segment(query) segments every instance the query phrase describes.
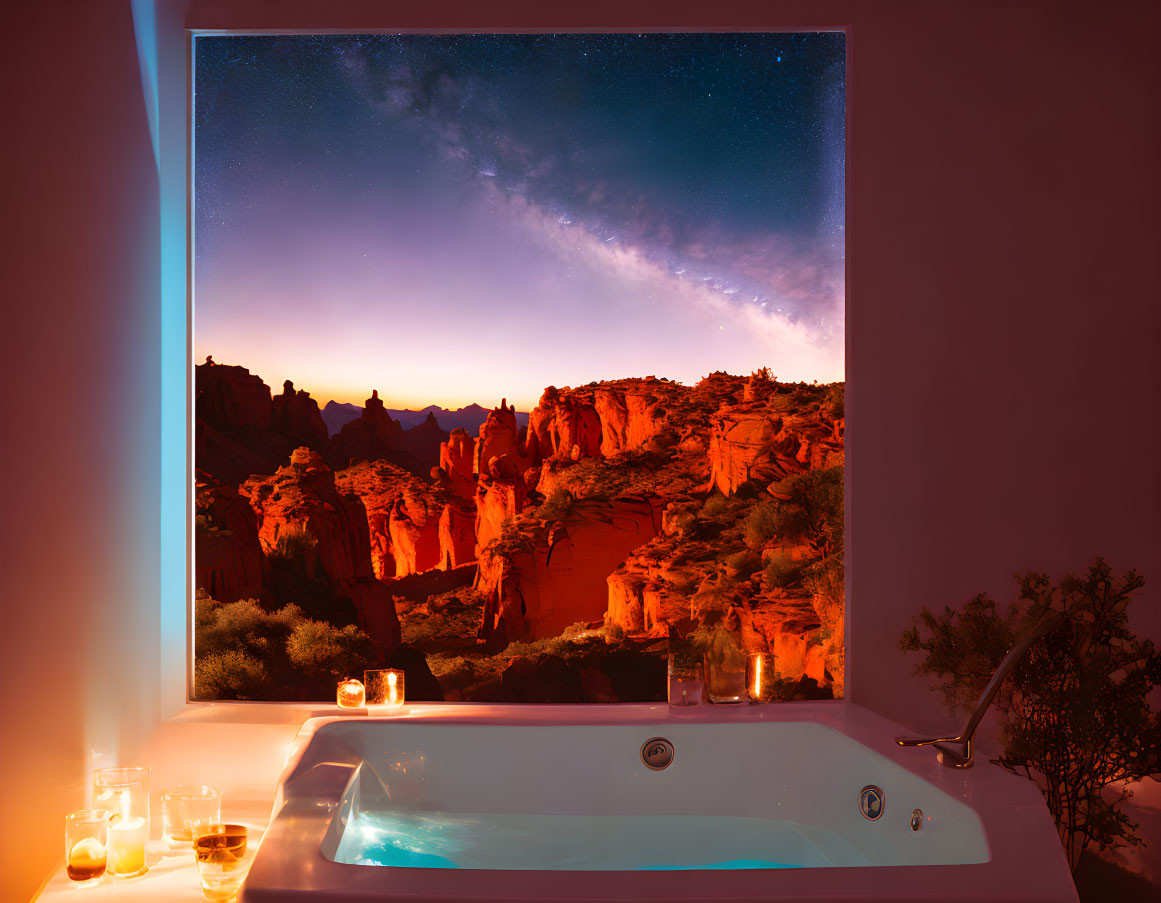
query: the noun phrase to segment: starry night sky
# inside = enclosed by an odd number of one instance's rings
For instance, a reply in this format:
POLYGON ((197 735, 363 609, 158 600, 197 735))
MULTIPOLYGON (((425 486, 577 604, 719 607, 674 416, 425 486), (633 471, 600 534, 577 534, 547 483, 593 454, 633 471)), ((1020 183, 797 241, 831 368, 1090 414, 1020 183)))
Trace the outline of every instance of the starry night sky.
POLYGON ((714 369, 742 373, 768 365, 781 380, 843 379, 844 253, 844 37, 840 32, 803 34, 393 35, 198 36, 195 51, 195 356, 247 366, 277 390, 288 377, 317 399, 362 402, 375 387, 390 406, 496 404, 503 395, 527 411, 545 386, 651 374, 691 383, 714 369))

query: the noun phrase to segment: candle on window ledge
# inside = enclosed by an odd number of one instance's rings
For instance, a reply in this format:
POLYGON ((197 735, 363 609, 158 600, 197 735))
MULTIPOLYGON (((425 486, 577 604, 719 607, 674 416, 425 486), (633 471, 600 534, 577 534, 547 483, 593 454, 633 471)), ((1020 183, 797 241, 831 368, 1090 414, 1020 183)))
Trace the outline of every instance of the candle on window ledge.
POLYGON ((396 709, 402 706, 405 700, 404 687, 404 674, 403 670, 384 669, 366 671, 364 677, 366 704, 370 712, 396 709))
POLYGON ((121 791, 120 812, 113 815, 109 820, 107 849, 108 869, 111 874, 117 877, 132 877, 142 874, 147 870, 145 852, 148 835, 148 823, 145 818, 133 814, 130 794, 128 790, 121 791))
POLYGON ((341 708, 352 709, 363 708, 365 701, 365 692, 363 683, 356 679, 348 678, 338 683, 337 690, 337 705, 341 708))
POLYGON ((751 703, 769 703, 773 696, 777 673, 774 667, 774 655, 766 653, 753 653, 748 656, 747 663, 747 691, 751 703))

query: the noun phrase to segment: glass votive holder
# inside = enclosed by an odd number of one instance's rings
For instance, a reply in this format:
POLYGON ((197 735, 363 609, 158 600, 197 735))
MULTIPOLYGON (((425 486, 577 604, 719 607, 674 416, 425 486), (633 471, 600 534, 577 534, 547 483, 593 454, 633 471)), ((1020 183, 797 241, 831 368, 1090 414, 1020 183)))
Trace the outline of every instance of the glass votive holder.
POLYGON ((700 705, 703 701, 704 685, 702 662, 700 658, 687 655, 671 654, 668 657, 668 681, 667 698, 670 706, 677 707, 700 705))
POLYGON ((149 769, 145 767, 95 769, 94 774, 92 799, 94 808, 103 808, 110 812, 106 849, 108 872, 117 877, 132 877, 147 872, 146 845, 149 834, 149 794, 148 785, 149 769))
POLYGON ((237 897, 257 850, 247 842, 247 830, 244 825, 218 824, 202 828, 193 845, 199 877, 205 899, 219 903, 233 900, 237 897))
POLYGON ((71 880, 78 882, 96 882, 107 870, 107 833, 110 813, 103 809, 81 809, 68 814, 65 819, 65 837, 66 873, 71 880))
POLYGON ((341 708, 363 708, 365 701, 365 693, 364 684, 357 679, 349 678, 339 682, 337 689, 337 705, 341 708))
POLYGON ((747 659, 747 669, 746 674, 747 692, 751 703, 765 704, 770 702, 774 695, 776 686, 777 674, 775 667, 775 657, 768 653, 750 653, 747 659))
POLYGON ((394 709, 402 706, 405 700, 404 687, 404 674, 403 670, 384 669, 364 671, 365 701, 369 711, 394 709))
POLYGON ((168 844, 173 846, 191 844, 202 828, 221 823, 221 793, 209 785, 187 785, 165 790, 161 796, 163 837, 168 844))

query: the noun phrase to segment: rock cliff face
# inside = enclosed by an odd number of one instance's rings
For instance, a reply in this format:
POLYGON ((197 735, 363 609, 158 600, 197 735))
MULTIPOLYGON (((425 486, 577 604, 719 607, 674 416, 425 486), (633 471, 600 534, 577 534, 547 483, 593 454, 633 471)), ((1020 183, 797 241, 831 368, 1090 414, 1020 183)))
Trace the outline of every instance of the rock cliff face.
POLYGON ((349 600, 357 610, 359 623, 378 642, 389 650, 399 643, 399 628, 390 594, 373 576, 366 509, 356 496, 341 496, 336 488, 334 475, 318 453, 305 447, 294 450, 288 464, 269 477, 254 477, 243 483, 240 492, 247 497, 259 521, 258 537, 265 557, 290 563, 308 580, 325 582, 336 596, 349 600))
POLYGON ((487 601, 484 614, 484 632, 500 631, 509 639, 535 639, 557 635, 574 622, 600 620, 608 604, 607 576, 628 554, 654 536, 659 526, 660 514, 652 498, 624 497, 604 502, 582 501, 571 504, 567 510, 531 528, 500 537, 481 560, 476 586, 487 601))
POLYGON ((474 468, 476 440, 463 429, 454 429, 440 447, 439 468, 447 482, 449 490, 459 497, 465 499, 473 499, 476 491, 476 479, 474 468))
POLYGON ((214 599, 224 602, 233 602, 241 599, 260 598, 263 592, 264 561, 258 535, 257 519, 247 500, 230 487, 223 485, 202 470, 196 473, 195 588, 203 589, 214 599))
POLYGON ((295 447, 305 446, 318 450, 326 449, 328 441, 328 432, 317 403, 307 392, 302 390, 296 391, 292 381, 285 380, 282 394, 274 397, 272 403, 272 423, 274 430, 295 443, 295 447))

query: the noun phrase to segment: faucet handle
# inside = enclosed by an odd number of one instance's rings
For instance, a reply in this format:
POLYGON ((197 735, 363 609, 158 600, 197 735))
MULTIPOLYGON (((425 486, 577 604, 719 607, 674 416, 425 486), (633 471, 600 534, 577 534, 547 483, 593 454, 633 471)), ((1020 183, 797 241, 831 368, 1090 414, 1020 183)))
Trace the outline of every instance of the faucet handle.
POLYGON ((961 736, 955 737, 927 738, 897 737, 895 742, 902 747, 917 747, 931 745, 937 749, 937 760, 948 767, 961 768, 971 767, 973 760, 972 737, 965 739, 961 736), (962 752, 945 745, 950 743, 962 747, 962 752))
POLYGON ((896 737, 896 744, 902 747, 917 747, 952 742, 964 742, 958 737, 917 738, 909 737, 896 737))

